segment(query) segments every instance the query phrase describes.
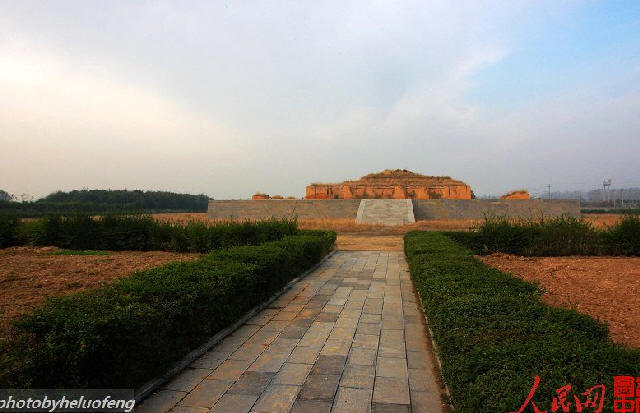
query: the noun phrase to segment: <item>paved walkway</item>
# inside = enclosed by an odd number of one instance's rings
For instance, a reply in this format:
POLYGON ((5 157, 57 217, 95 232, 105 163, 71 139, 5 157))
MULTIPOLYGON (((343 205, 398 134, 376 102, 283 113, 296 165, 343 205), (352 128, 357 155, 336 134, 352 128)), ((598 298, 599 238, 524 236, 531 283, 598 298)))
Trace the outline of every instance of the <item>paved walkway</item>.
POLYGON ((147 412, 203 413, 208 412, 304 412, 441 412, 440 391, 434 377, 432 360, 426 335, 423 316, 418 308, 403 253, 394 251, 338 251, 319 268, 192 365, 161 390, 146 400, 136 411, 147 412))

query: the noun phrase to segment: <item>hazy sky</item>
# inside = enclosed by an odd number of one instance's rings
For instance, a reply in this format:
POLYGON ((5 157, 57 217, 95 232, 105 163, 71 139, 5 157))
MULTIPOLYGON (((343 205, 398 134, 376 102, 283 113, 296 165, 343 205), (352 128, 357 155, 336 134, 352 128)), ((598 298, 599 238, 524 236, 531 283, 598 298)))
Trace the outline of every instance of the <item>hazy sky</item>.
POLYGON ((340 181, 388 168, 405 168, 426 174, 447 175, 467 181, 478 194, 499 194, 518 187, 541 193, 548 182, 554 190, 598 187, 606 176, 613 179, 613 186, 640 186, 640 1, 450 1, 196 1, 0 1, 0 189, 41 196, 58 189, 99 188, 159 189, 211 195, 218 199, 245 198, 258 190, 274 194, 303 196, 305 185, 313 181, 340 181))

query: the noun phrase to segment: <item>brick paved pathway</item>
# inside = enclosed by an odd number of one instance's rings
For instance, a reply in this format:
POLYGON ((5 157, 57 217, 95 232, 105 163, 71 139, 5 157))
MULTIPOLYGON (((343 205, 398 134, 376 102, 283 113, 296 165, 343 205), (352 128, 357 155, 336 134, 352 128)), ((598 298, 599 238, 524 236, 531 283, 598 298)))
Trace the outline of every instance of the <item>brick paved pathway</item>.
POLYGON ((272 412, 415 412, 441 412, 440 392, 434 378, 432 361, 426 336, 423 316, 418 308, 403 253, 391 251, 338 251, 319 268, 201 358, 137 408, 136 412, 272 412))

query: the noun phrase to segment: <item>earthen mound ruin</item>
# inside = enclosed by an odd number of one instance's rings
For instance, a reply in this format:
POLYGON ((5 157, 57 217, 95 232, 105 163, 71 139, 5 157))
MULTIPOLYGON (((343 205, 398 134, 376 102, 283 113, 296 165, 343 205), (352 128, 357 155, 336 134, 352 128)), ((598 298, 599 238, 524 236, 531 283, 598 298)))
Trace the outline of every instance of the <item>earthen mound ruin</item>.
POLYGON ((423 175, 403 169, 394 169, 366 175, 357 180, 350 180, 339 183, 313 183, 306 187, 306 199, 471 199, 472 193, 470 186, 463 182, 447 176, 429 176, 423 175))
POLYGON ((507 200, 530 199, 530 195, 528 191, 526 190, 514 190, 516 191, 511 191, 501 196, 500 199, 507 200))

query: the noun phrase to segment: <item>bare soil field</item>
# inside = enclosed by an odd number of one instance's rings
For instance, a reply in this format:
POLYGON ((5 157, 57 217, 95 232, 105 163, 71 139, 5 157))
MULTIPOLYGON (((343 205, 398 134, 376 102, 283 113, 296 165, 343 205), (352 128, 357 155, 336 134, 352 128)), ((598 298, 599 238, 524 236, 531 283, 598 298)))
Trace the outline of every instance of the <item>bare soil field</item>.
POLYGON ((613 341, 635 347, 640 347, 640 257, 522 257, 505 254, 495 254, 484 257, 476 256, 484 263, 505 272, 509 272, 527 281, 538 283, 545 290, 543 301, 551 305, 574 309, 608 323, 613 341))
POLYGON ((139 270, 149 269, 169 262, 195 260, 199 254, 181 254, 158 251, 148 252, 127 251, 123 252, 110 252, 106 255, 52 255, 60 249, 53 247, 36 248, 32 247, 13 247, 0 250, 0 316, 0 337, 5 335, 9 326, 9 320, 27 312, 44 301, 47 297, 61 295, 101 286, 139 270))

